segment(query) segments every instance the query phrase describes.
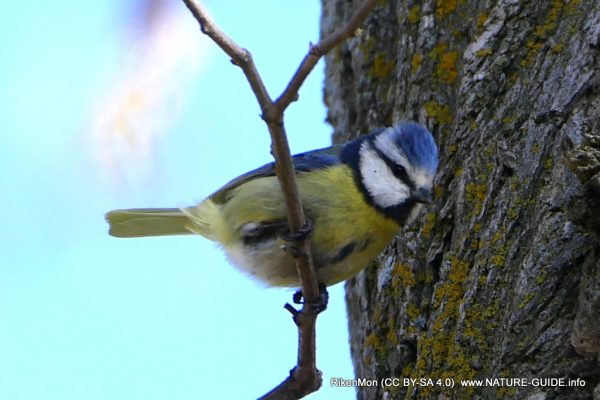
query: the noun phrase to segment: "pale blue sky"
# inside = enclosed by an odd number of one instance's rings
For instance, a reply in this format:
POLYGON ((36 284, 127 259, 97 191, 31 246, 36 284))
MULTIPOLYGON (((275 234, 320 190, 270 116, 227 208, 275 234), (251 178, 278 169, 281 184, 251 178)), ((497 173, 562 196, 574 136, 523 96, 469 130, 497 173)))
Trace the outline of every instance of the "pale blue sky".
MULTIPOLYGON (((292 291, 264 288, 236 271, 213 244, 199 237, 187 237, 122 240, 109 237, 103 215, 109 209, 148 206, 184 206, 200 200, 229 179, 270 160, 268 135, 258 115, 259 109, 241 73, 218 50, 204 51, 198 71, 185 85, 184 101, 160 138, 156 139, 149 169, 122 179, 109 179, 96 157, 99 150, 89 132, 93 111, 109 86, 118 81, 130 44, 125 41, 128 20, 135 20, 134 6, 122 0, 77 2, 72 0, 34 1, 4 4, 0 22, 0 171, 2 235, 0 257, 0 399, 125 399, 129 400, 222 398, 247 399, 257 398, 282 380, 296 361, 296 330, 282 305, 291 299, 292 291)), ((220 25, 253 54, 273 96, 278 95, 312 42, 318 38, 319 1, 311 0, 213 1, 205 2, 220 25)), ((330 307, 318 320, 318 364, 324 373, 324 388, 308 399, 354 399, 354 389, 329 388, 329 377, 352 378, 342 284, 330 289, 330 307)), ((287 117, 288 134, 294 153, 325 146, 331 143, 321 93, 323 76, 321 63, 302 89, 299 102, 292 104, 287 117)), ((193 26, 200 47, 200 34, 192 17, 181 21, 193 26)), ((132 160, 122 167, 136 168, 132 160)))

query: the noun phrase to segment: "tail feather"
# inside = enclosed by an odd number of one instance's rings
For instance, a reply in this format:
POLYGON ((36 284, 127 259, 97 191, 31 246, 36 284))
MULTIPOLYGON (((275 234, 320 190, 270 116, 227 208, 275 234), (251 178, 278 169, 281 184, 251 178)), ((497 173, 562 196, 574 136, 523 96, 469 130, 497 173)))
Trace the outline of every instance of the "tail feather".
POLYGON ((173 235, 193 234, 193 232, 188 227, 190 223, 188 216, 179 209, 173 208, 143 208, 139 209, 114 210, 107 213, 105 217, 110 226, 109 234, 113 236, 122 238, 173 235))
POLYGON ((224 237, 223 236, 218 236, 219 228, 221 225, 221 219, 218 206, 208 198, 197 206, 193 207, 182 208, 180 211, 186 216, 187 220, 186 227, 190 232, 198 234, 212 241, 223 241, 224 237))

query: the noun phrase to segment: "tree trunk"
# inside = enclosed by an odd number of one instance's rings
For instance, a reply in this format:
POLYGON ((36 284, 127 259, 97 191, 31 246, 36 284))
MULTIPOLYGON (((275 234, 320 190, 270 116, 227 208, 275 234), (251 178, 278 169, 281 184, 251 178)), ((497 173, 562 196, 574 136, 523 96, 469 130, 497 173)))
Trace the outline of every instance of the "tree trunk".
MULTIPOLYGON (((358 399, 461 398, 600 399, 600 237, 600 66, 598 62, 600 42, 600 3, 587 0, 502 0, 494 1, 458 0, 397 1, 381 1, 355 37, 326 57, 325 99, 336 142, 346 141, 361 133, 402 120, 417 120, 432 129, 440 151, 441 162, 436 181, 435 202, 418 220, 400 233, 397 241, 376 264, 346 283, 352 358, 358 378, 432 378, 434 385, 413 385, 358 387, 358 399), (499 378, 479 388, 460 387, 460 379, 499 378), (533 378, 563 378, 565 386, 533 378), (527 387, 514 386, 524 378, 529 379, 527 387)), ((348 18, 361 0, 323 0, 322 32, 331 32, 348 18)))

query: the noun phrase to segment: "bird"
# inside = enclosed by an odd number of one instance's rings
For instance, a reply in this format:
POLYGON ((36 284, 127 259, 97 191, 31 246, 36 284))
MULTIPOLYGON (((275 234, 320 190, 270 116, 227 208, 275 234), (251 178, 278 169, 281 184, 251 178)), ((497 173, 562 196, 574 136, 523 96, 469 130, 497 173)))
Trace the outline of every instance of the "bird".
MULTIPOLYGON (((306 216, 312 222, 311 248, 317 279, 320 285, 330 286, 354 276, 371 263, 393 240, 403 227, 416 217, 423 205, 431 202, 433 183, 438 165, 438 149, 430 131, 419 123, 404 121, 389 127, 375 129, 368 134, 346 143, 298 154, 292 157, 299 192, 306 216)), ((292 254, 282 250, 286 244, 284 233, 289 231, 283 196, 276 176, 274 163, 269 163, 233 179, 197 205, 180 208, 145 208, 112 210, 105 215, 111 236, 122 238, 191 234, 198 234, 221 245, 230 263, 267 286, 286 287, 301 287, 292 254)))

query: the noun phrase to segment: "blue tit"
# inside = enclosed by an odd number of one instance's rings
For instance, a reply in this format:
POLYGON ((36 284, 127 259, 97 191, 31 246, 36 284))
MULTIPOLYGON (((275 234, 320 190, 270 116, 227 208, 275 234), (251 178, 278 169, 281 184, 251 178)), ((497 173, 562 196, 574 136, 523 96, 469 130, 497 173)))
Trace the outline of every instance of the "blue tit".
MULTIPOLYGON (((413 220, 423 204, 431 201, 433 180, 438 164, 438 151, 432 135, 425 127, 416 123, 404 122, 391 127, 376 130, 367 135, 343 144, 295 155, 293 159, 299 192, 306 215, 312 222, 314 231, 310 238, 317 277, 320 284, 331 285, 352 277, 364 268, 389 245, 402 226, 413 220)), ((177 209, 146 208, 111 211, 105 215, 110 227, 110 235, 118 237, 137 237, 188 234, 198 234, 221 245, 231 263, 250 275, 270 286, 299 287, 299 281, 293 257, 282 249, 286 242, 280 237, 287 227, 287 216, 278 180, 275 175, 274 162, 239 176, 195 206, 177 209)))

